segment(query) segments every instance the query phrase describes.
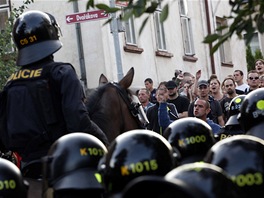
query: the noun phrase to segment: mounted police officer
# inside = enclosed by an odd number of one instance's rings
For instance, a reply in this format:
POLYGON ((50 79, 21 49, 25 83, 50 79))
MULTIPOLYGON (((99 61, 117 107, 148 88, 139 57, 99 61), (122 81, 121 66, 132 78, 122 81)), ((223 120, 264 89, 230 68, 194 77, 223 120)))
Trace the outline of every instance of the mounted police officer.
POLYGON ((26 12, 19 16, 15 22, 13 30, 13 39, 18 50, 17 65, 21 67, 16 73, 12 74, 3 90, 1 98, 1 105, 5 104, 5 108, 2 112, 6 113, 6 117, 1 119, 1 139, 6 149, 17 152, 22 157, 21 170, 25 169, 24 173, 31 178, 38 177, 38 173, 29 173, 31 168, 27 169, 32 164, 39 164, 31 166, 33 169, 41 171, 40 165, 40 158, 46 155, 48 150, 54 141, 66 134, 76 132, 83 132, 91 134, 100 139, 105 144, 109 144, 105 135, 99 127, 91 121, 84 103, 85 96, 83 92, 83 88, 72 65, 68 63, 58 62, 54 62, 53 57, 53 53, 57 52, 63 45, 59 39, 60 35, 60 29, 54 17, 50 14, 35 10, 26 12), (4 103, 3 97, 7 100, 4 103))

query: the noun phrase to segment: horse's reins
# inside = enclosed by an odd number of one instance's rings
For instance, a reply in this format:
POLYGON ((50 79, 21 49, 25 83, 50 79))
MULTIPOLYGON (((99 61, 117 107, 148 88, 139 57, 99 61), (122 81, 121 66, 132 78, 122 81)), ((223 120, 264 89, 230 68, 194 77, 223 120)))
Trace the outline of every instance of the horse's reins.
MULTIPOLYGON (((112 83, 117 90, 117 91, 121 97, 128 107, 128 108, 133 116, 136 117, 137 117, 138 112, 136 108, 136 105, 141 105, 139 104, 135 104, 128 100, 130 99, 127 96, 127 92, 121 87, 120 86, 118 83, 114 82, 112 83)), ((141 125, 140 122, 137 118, 137 121, 141 127, 141 125)), ((124 126, 124 123, 123 124, 124 126)))

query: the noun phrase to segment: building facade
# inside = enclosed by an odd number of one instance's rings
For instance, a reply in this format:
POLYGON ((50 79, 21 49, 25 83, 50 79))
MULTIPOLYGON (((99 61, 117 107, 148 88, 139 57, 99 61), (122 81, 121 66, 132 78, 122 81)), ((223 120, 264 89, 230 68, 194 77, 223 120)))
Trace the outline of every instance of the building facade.
MULTIPOLYGON (((218 51, 211 56, 210 51, 211 46, 202 42, 205 36, 216 31, 216 28, 220 25, 231 23, 223 19, 223 15, 228 16, 230 12, 230 8, 227 0, 216 1, 210 0, 179 0, 169 1, 169 15, 167 19, 163 24, 159 22, 163 4, 158 8, 154 14, 150 16, 141 34, 139 35, 140 28, 147 15, 137 18, 132 18, 125 22, 119 22, 115 20, 111 23, 105 24, 107 19, 93 20, 89 20, 76 23, 67 23, 67 16, 78 13, 83 13, 87 12, 86 7, 87 0, 72 2, 60 0, 38 0, 28 6, 28 10, 39 10, 51 13, 57 20, 60 26, 62 33, 61 39, 63 46, 59 51, 55 53, 55 60, 68 62, 72 63, 86 88, 93 88, 97 86, 100 74, 104 74, 111 81, 119 81, 132 66, 135 70, 135 74, 132 87, 140 87, 144 86, 144 80, 149 77, 153 79, 155 87, 159 82, 170 80, 174 75, 175 70, 177 69, 194 74, 201 69, 203 79, 208 79, 211 74, 216 74, 221 81, 228 75, 233 74, 234 69, 241 69, 245 74, 247 73, 246 60, 246 48, 243 40, 240 40, 235 36, 221 46, 218 51)), ((0 29, 4 29, 4 22, 8 17, 11 9, 22 5, 23 0, 0 0, 0 29)), ((254 46, 261 48, 261 36, 257 34, 257 45, 254 39, 254 46)), ((120 6, 117 2, 116 6, 120 6)), ((100 3, 107 3, 103 1, 100 3)))

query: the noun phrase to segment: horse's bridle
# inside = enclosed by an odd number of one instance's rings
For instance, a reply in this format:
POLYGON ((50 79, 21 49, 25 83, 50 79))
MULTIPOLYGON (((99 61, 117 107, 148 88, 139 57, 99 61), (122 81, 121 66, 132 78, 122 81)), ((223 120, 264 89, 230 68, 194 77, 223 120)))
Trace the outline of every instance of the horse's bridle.
POLYGON ((144 111, 142 106, 140 102, 135 102, 127 95, 129 95, 126 90, 121 87, 118 83, 114 82, 112 83, 123 100, 126 104, 128 106, 129 110, 134 117, 136 117, 142 127, 142 128, 146 128, 146 127, 149 123, 149 122, 144 111))

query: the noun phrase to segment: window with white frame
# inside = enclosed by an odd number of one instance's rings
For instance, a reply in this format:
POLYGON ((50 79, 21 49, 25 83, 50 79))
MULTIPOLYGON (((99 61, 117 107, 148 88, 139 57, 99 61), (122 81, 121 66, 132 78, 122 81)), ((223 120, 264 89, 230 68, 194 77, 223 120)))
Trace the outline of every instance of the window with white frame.
POLYGON ((125 22, 125 36, 126 44, 133 45, 137 45, 137 42, 135 33, 134 18, 133 16, 131 17, 126 21, 125 22))
POLYGON ((181 0, 179 1, 180 7, 180 14, 182 29, 183 40, 184 46, 185 55, 194 55, 195 53, 193 39, 191 24, 191 19, 188 15, 188 10, 187 1, 185 0, 181 0))
POLYGON ((155 12, 154 15, 155 25, 156 35, 157 49, 160 51, 167 51, 166 43, 165 38, 165 34, 164 27, 163 23, 160 22, 160 18, 161 12, 162 10, 160 6, 159 7, 155 12))
POLYGON ((0 50, 2 52, 12 51, 12 49, 10 45, 8 45, 12 42, 10 38, 10 41, 6 40, 5 36, 8 35, 5 33, 6 27, 7 29, 6 25, 8 24, 9 12, 10 8, 9 5, 9 1, 7 0, 0 0, 0 34, 4 36, 3 37, 1 36, 2 41, 3 39, 2 43, 5 42, 4 46, 3 45, 0 50), (5 47, 5 49, 3 48, 4 47, 5 47))
POLYGON ((0 0, 0 32, 4 31, 5 29, 6 24, 8 19, 9 13, 9 6, 7 0, 0 0))
MULTIPOLYGON (((219 51, 221 63, 232 63, 231 56, 231 50, 230 41, 228 40, 223 43, 223 44, 219 46, 219 51)), ((216 18, 216 24, 217 28, 222 26, 226 26, 227 24, 227 20, 223 18, 217 17, 216 18)), ((218 33, 218 34, 222 35, 226 33, 227 32, 223 32, 223 30, 219 30, 218 33)))
POLYGON ((4 6, 8 6, 8 0, 0 0, 0 7, 4 6))

